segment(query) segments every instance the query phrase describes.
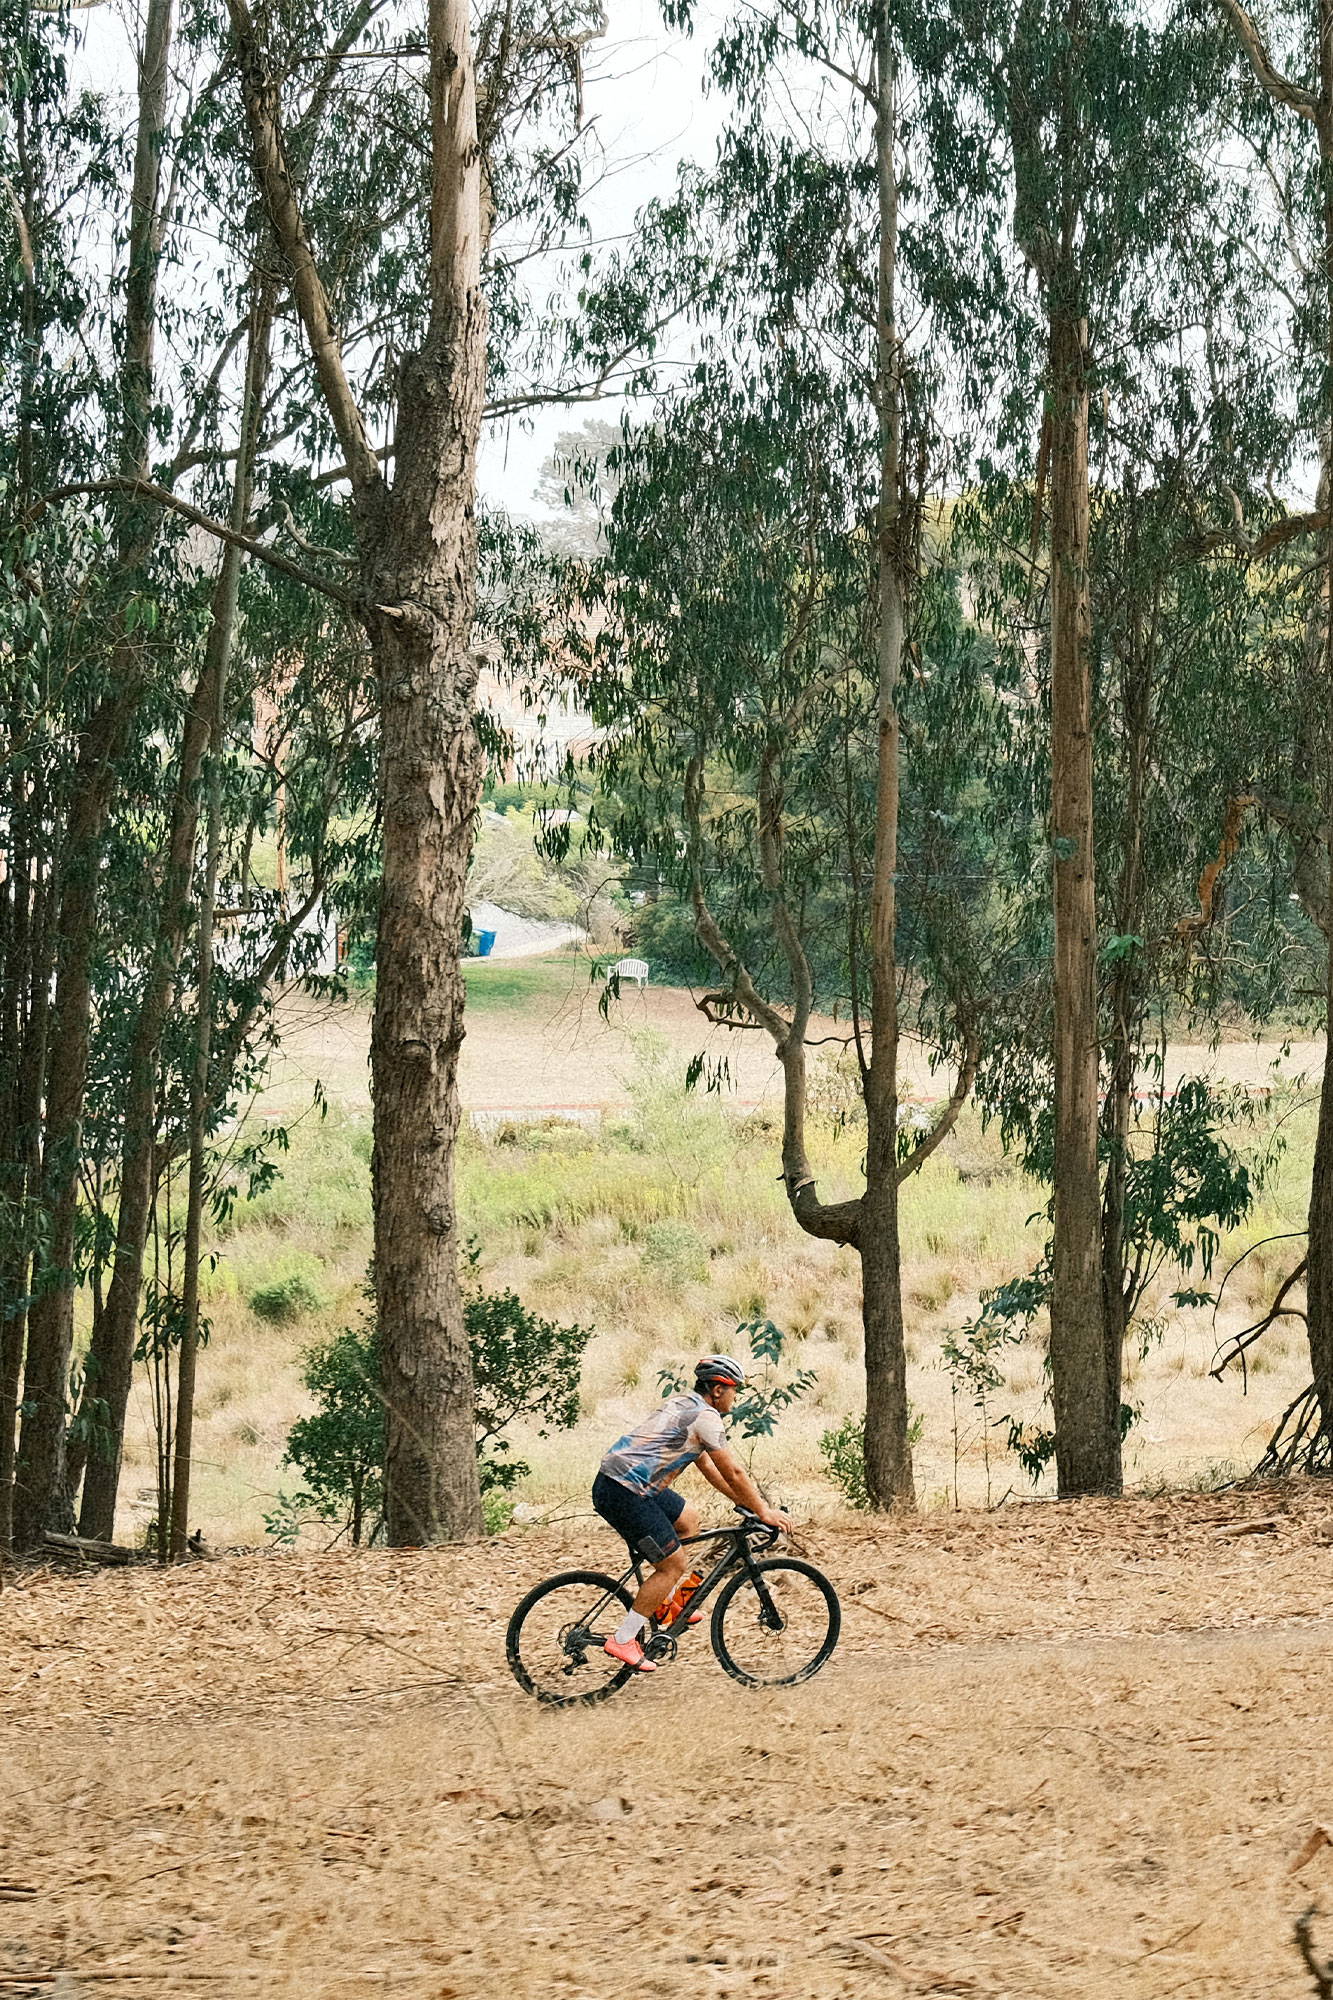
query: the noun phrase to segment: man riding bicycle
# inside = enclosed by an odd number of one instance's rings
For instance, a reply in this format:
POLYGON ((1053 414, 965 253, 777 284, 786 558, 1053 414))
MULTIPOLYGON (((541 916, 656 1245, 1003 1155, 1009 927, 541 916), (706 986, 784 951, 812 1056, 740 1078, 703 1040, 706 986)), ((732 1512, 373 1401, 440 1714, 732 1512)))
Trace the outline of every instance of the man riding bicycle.
POLYGON ((656 1663, 646 1656, 640 1637, 675 1589, 688 1565, 680 1538, 698 1533, 699 1513, 672 1489, 680 1472, 693 1463, 716 1490, 770 1526, 787 1529, 792 1525, 787 1514, 770 1506, 726 1440, 724 1422, 746 1377, 740 1364, 728 1355, 709 1355, 696 1363, 694 1391, 674 1396, 610 1448, 602 1462, 591 1493, 595 1510, 628 1542, 632 1556, 647 1558, 654 1567, 603 1650, 641 1672, 654 1672, 656 1663))

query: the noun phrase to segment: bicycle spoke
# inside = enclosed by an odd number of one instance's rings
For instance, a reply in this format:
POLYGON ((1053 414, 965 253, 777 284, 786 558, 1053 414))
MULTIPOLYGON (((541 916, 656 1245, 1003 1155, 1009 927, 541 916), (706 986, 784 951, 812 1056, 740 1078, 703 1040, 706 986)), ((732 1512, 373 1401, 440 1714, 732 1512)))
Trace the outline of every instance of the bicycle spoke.
POLYGON ((753 1572, 742 1574, 726 1589, 715 1613, 713 1639, 719 1661, 735 1678, 758 1685, 777 1685, 802 1680, 817 1670, 832 1651, 840 1626, 840 1614, 831 1585, 811 1567, 779 1559, 757 1565, 753 1572))
POLYGON ((610 1579, 587 1573, 555 1578, 529 1595, 511 1620, 507 1648, 510 1665, 521 1685, 540 1700, 557 1703, 599 1700, 627 1678, 624 1665, 603 1652, 604 1643, 622 1619, 628 1598, 610 1579))

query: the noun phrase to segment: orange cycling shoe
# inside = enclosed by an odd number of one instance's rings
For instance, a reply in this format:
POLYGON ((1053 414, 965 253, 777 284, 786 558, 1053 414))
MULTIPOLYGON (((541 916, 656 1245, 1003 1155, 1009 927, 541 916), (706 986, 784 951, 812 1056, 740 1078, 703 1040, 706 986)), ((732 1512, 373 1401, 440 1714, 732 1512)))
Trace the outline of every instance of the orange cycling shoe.
POLYGON ((622 1641, 612 1636, 605 1641, 603 1649, 607 1654, 642 1673, 650 1673, 657 1670, 657 1663, 647 1658, 643 1648, 637 1639, 622 1641))

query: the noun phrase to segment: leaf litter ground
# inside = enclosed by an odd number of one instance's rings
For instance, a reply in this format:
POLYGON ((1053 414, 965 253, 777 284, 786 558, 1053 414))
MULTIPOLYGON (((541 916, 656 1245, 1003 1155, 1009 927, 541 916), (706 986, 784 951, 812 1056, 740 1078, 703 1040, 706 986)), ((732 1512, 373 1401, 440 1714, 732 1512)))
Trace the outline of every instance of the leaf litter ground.
POLYGON ((11 1572, 0 1606, 0 1994, 181 1994, 607 2000, 645 1989, 788 2000, 900 1995, 1294 2000, 1311 1986, 1291 1945, 1293 1919, 1312 1903, 1333 1911, 1333 1676, 1333 1489, 1301 1484, 1219 1496, 1017 1507, 883 1525, 824 1523, 802 1537, 844 1596, 844 1642, 824 1675, 798 1690, 754 1694, 725 1679, 698 1634, 675 1667, 588 1712, 538 1710, 509 1683, 501 1653, 507 1612, 530 1582, 565 1563, 614 1560, 613 1545, 583 1525, 525 1531, 467 1550, 233 1556, 175 1571, 11 1572))

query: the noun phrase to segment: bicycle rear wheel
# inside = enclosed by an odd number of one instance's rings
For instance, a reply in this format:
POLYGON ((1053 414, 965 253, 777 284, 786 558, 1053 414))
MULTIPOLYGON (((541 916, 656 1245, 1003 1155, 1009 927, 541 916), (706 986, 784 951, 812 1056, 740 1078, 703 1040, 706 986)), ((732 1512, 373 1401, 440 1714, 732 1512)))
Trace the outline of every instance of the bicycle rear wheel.
POLYGON ((601 1648, 633 1601, 627 1589, 606 1574, 588 1571, 573 1571, 555 1575, 531 1590, 514 1610, 506 1634, 506 1658, 519 1685, 538 1700, 553 1705, 589 1704, 606 1698, 629 1679, 635 1670, 608 1656, 601 1648))
POLYGON ((718 1661, 730 1676, 748 1685, 773 1687, 794 1685, 813 1676, 827 1661, 839 1640, 841 1617, 839 1601, 831 1583, 815 1567, 794 1558, 774 1557, 741 1570, 725 1584, 714 1607, 710 1640, 718 1661))

